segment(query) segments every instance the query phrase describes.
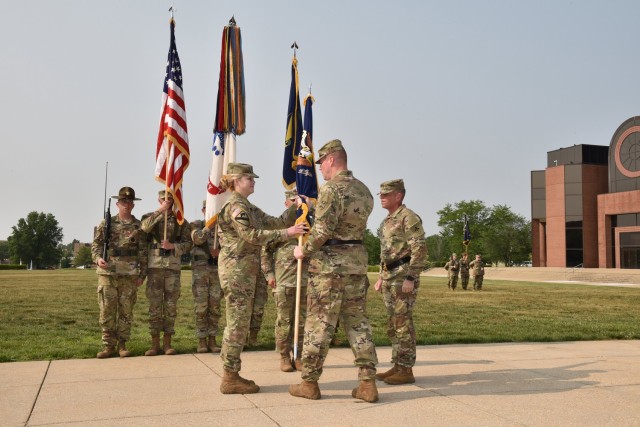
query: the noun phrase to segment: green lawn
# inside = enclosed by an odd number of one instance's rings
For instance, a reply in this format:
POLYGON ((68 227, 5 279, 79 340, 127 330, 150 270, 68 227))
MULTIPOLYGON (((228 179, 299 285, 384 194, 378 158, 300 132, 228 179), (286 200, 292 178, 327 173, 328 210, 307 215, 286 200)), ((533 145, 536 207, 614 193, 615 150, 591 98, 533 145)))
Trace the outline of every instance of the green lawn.
MULTIPOLYGON (((485 280, 483 292, 448 291, 445 279, 423 277, 414 316, 419 344, 433 344, 626 339, 640 339, 640 288, 631 288, 485 280)), ((50 271, 0 271, 0 362, 76 358, 93 358, 101 346, 96 289, 97 278, 94 270, 54 270, 50 271)), ((191 293, 191 271, 182 271, 183 290, 180 300, 174 345, 178 352, 195 352, 197 341, 194 334, 193 299, 191 293)), ((149 346, 147 323, 147 302, 142 285, 138 294, 132 337, 128 348, 140 356, 149 346)), ((386 315, 380 296, 371 289, 367 306, 377 345, 389 345, 385 332, 386 315)), ((259 340, 261 350, 274 349, 273 326, 275 318, 273 300, 270 296, 259 340)), ((371 274, 371 282, 375 284, 376 274, 371 274)), ((340 331, 342 340, 345 346, 344 333, 340 331)))

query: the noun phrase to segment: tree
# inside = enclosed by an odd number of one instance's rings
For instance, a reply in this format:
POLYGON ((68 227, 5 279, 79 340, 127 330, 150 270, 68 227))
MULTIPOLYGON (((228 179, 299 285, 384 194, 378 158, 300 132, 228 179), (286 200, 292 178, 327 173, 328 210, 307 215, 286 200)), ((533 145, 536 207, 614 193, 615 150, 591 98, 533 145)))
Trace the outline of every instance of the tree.
POLYGON ((0 242, 0 263, 8 259, 10 255, 9 246, 9 245, 8 241, 4 240, 0 242))
POLYGON ((58 226, 58 222, 52 214, 39 213, 34 211, 28 214, 26 219, 21 218, 16 225, 12 227, 12 234, 8 238, 10 254, 13 261, 17 262, 21 260, 25 263, 33 263, 33 268, 43 268, 58 264, 61 256, 61 252, 58 246, 61 243, 63 236, 62 228, 58 226))
POLYGON ((492 207, 485 234, 485 249, 486 253, 490 259, 495 261, 499 260, 503 262, 508 266, 528 260, 531 252, 531 223, 523 217, 512 212, 508 206, 504 205, 497 205, 492 207))
POLYGON ((365 232, 364 244, 366 248, 368 256, 368 265, 380 265, 380 254, 381 250, 380 245, 380 241, 379 237, 375 236, 368 228, 365 232))
POLYGON ((434 234, 426 237, 426 243, 430 261, 433 262, 441 261, 447 258, 449 254, 445 249, 444 245, 445 243, 443 236, 440 234, 434 234))
POLYGON ((87 246, 81 246, 76 254, 74 262, 76 267, 87 266, 91 265, 93 261, 92 258, 91 248, 87 246))
POLYGON ((464 251, 463 240, 464 216, 467 216, 472 238, 470 246, 470 250, 475 253, 483 253, 484 249, 483 243, 484 241, 483 236, 484 232, 490 212, 483 202, 478 200, 457 202, 453 207, 451 204, 446 204, 444 208, 438 211, 439 219, 438 224, 442 229, 440 233, 443 240, 444 257, 438 260, 444 260, 448 258, 451 253, 455 252, 459 254, 464 251))

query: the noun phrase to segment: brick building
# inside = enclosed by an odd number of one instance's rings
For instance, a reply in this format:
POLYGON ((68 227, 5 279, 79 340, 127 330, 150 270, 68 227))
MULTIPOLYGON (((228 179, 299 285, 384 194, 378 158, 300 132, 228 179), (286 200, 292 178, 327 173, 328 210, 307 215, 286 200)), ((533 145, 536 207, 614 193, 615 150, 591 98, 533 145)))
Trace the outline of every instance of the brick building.
POLYGON ((532 241, 532 260, 534 266, 549 267, 571 267, 580 265, 590 268, 640 268, 640 115, 623 122, 614 133, 609 146, 577 145, 548 152, 546 170, 531 171, 532 241))

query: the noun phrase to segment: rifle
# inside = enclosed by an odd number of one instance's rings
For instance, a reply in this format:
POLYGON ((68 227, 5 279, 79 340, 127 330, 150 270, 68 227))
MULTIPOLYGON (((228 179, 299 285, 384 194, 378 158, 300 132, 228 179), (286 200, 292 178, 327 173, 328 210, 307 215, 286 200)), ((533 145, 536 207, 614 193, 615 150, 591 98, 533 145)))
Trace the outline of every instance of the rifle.
POLYGON ((111 201, 109 198, 109 203, 107 208, 107 189, 108 167, 108 162, 106 162, 105 171, 105 180, 104 203, 103 207, 104 215, 104 219, 105 223, 104 230, 103 257, 102 257, 105 262, 107 262, 109 245, 110 234, 111 228, 111 220, 110 207, 111 201))

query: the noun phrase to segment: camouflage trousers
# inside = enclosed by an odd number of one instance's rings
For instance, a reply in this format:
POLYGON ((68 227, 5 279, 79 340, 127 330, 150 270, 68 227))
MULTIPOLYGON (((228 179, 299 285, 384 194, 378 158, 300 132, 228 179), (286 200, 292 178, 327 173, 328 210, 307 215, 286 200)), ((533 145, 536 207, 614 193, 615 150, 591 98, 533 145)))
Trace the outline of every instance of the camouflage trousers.
POLYGON ((196 337, 201 338, 215 337, 218 333, 218 327, 221 316, 221 306, 222 292, 218 275, 218 271, 217 267, 210 265, 204 266, 193 266, 192 271, 192 293, 194 298, 196 337))
POLYGON ((450 270, 449 275, 448 284, 448 288, 453 290, 457 287, 458 277, 458 272, 451 272, 450 270))
MULTIPOLYGON (((277 286, 273 293, 276 309, 275 333, 276 347, 278 352, 283 356, 289 356, 293 348, 295 332, 294 328, 295 322, 296 296, 296 287, 277 286)), ((298 356, 301 354, 303 345, 304 331, 304 327, 306 319, 307 295, 307 286, 301 286, 300 307, 298 329, 298 356)))
POLYGON ((308 381, 317 381, 322 374, 324 361, 329 350, 329 346, 339 320, 345 331, 355 357, 354 364, 359 367, 358 380, 369 380, 375 378, 376 366, 378 362, 370 324, 366 314, 366 287, 367 279, 366 274, 341 275, 326 273, 320 274, 310 274, 307 292, 307 314, 302 360, 303 366, 302 379, 308 381))
POLYGON ((135 282, 138 276, 120 276, 98 275, 98 300, 100 311, 99 323, 102 331, 102 341, 105 346, 116 346, 119 341, 127 342, 130 338, 131 327, 133 320, 133 310, 137 297, 137 287, 135 282))
POLYGON ((241 369, 241 361, 240 356, 247 338, 256 290, 256 284, 259 279, 259 274, 253 275, 248 275, 232 271, 227 278, 225 274, 220 274, 220 283, 225 297, 226 325, 223 336, 221 354, 224 369, 233 372, 239 372, 241 369))
POLYGON ((392 345, 392 354, 391 363, 400 365, 406 367, 414 367, 416 359, 416 338, 413 317, 413 309, 416 299, 419 285, 419 281, 417 281, 412 292, 403 293, 401 289, 404 277, 401 277, 390 281, 384 280, 382 286, 382 294, 388 317, 386 331, 388 337, 392 345))
POLYGON ((261 273, 257 280, 251 317, 249 331, 259 331, 262 324, 264 313, 264 309, 268 299, 268 286, 265 278, 261 273))
POLYGON ((146 296, 149 302, 149 331, 152 336, 159 335, 161 331, 166 335, 173 335, 175 332, 174 327, 177 314, 177 302, 181 293, 180 270, 158 269, 153 268, 148 270, 148 275, 146 289, 146 296))
POLYGON ((473 286, 474 290, 480 290, 482 289, 483 279, 484 276, 482 275, 474 275, 474 282, 473 286))
POLYGON ((462 289, 466 290, 468 286, 469 282, 470 275, 469 272, 461 272, 460 275, 462 289))

